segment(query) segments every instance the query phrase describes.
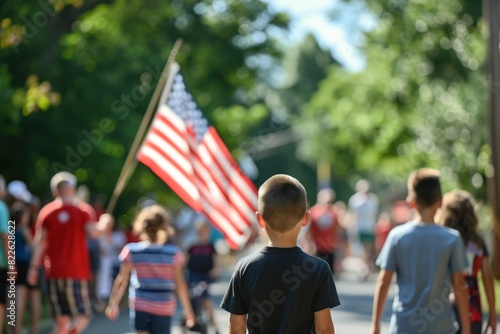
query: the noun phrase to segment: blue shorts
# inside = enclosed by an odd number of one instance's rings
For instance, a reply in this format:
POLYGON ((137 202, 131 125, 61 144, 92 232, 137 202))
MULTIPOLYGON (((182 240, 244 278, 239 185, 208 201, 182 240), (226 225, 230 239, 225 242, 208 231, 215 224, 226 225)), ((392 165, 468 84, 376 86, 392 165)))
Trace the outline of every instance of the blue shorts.
POLYGON ((163 316, 155 315, 150 313, 139 311, 135 311, 131 310, 130 315, 131 326, 136 332, 146 331, 150 334, 170 334, 171 330, 171 316, 163 316))

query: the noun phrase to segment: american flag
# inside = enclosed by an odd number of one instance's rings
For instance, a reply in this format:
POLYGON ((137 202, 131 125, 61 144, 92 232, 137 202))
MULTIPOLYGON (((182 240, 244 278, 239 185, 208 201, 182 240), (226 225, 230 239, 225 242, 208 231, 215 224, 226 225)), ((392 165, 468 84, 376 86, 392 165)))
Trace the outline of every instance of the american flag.
POLYGON ((246 243, 251 235, 255 221, 255 213, 257 205, 257 188, 241 170, 213 126, 210 125, 187 90, 182 75, 177 73, 166 103, 161 102, 148 132, 138 153, 138 160, 147 166, 158 176, 188 205, 195 210, 204 214, 207 218, 224 236, 229 246, 234 249, 238 249, 246 243))

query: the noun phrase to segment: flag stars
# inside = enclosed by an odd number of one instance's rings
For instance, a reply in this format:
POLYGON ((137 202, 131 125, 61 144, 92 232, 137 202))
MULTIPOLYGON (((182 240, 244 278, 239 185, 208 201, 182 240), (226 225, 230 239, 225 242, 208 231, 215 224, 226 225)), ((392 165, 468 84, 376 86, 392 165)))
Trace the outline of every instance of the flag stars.
POLYGON ((183 120, 186 124, 192 128, 196 135, 198 142, 203 138, 208 128, 208 123, 197 106, 191 95, 187 91, 182 77, 179 73, 175 78, 171 93, 167 103, 183 120))
POLYGON ((228 244, 235 249, 246 243, 251 233, 257 199, 257 192, 251 181, 240 172, 232 170, 238 166, 214 128, 209 123, 188 91, 181 76, 177 75, 174 80, 167 104, 171 108, 163 108, 162 117, 158 117, 154 122, 158 122, 162 131, 161 135, 154 133, 148 134, 138 154, 138 160, 145 164, 173 189, 186 203, 194 209, 202 211, 214 226, 223 232, 228 244), (170 140, 174 135, 176 140, 170 140))

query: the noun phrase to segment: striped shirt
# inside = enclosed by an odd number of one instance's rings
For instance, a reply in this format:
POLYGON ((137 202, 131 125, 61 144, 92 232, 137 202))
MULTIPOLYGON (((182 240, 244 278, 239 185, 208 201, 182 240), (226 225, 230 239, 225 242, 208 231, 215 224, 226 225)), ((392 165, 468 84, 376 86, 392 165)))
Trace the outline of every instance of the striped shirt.
POLYGON ((181 250, 176 246, 167 244, 165 245, 152 244, 148 242, 128 243, 123 249, 119 257, 120 261, 131 264, 132 268, 130 283, 129 300, 130 308, 139 311, 162 316, 171 316, 175 313, 176 307, 175 291, 176 287, 175 282, 175 267, 182 266, 185 262, 185 257, 181 250))

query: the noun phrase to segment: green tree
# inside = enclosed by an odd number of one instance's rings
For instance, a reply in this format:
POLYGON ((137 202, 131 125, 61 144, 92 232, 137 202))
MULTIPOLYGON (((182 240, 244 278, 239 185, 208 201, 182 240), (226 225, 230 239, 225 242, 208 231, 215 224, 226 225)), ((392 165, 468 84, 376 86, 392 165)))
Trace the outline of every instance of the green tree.
MULTIPOLYGON (((16 178, 26 180, 34 192, 48 197, 48 179, 57 171, 63 169, 73 171, 80 181, 89 185, 92 191, 110 194, 169 52, 177 38, 183 38, 184 43, 177 58, 190 91, 204 113, 218 128, 231 149, 238 144, 249 130, 265 117, 267 110, 257 107, 246 109, 254 101, 246 94, 256 82, 261 62, 271 63, 282 56, 268 32, 270 28, 286 29, 288 19, 285 15, 269 13, 266 3, 259 0, 241 1, 196 1, 192 0, 152 1, 133 0, 99 1, 9 1, 1 5, 2 19, 0 83, 2 108, 1 114, 2 128, 1 140, 10 144, 0 147, 0 160, 9 162, 1 169, 8 179, 16 178), (220 119, 232 120, 246 128, 239 133, 228 133, 220 119), (44 96, 31 107, 29 91, 33 84, 40 91, 35 96, 44 96), (233 111, 243 107, 243 114, 233 111), (26 116, 20 117, 24 107, 26 116)), ((140 165, 125 193, 122 206, 129 206, 140 196, 149 193, 164 201, 177 202, 162 182, 144 167, 140 165)))
POLYGON ((321 81, 326 78, 328 67, 338 63, 332 56, 330 50, 322 49, 313 35, 308 35, 297 45, 286 47, 286 56, 281 65, 266 77, 266 81, 261 84, 259 91, 262 100, 272 112, 261 127, 252 133, 252 138, 242 146, 253 156, 260 171, 256 183, 260 184, 272 175, 279 173, 284 173, 292 175, 300 179, 308 191, 309 202, 313 204, 316 200, 317 179, 316 170, 316 161, 304 161, 297 150, 298 142, 309 135, 301 129, 296 131, 292 127, 291 121, 304 112, 304 107, 318 89, 321 81))
POLYGON ((362 2, 376 21, 376 28, 363 33, 364 41, 362 50, 366 59, 365 69, 352 74, 337 66, 332 66, 327 77, 302 114, 296 121, 297 128, 306 122, 315 124, 312 128, 313 137, 302 144, 301 150, 310 160, 315 160, 326 151, 336 172, 346 177, 362 174, 369 174, 374 178, 390 182, 403 181, 411 170, 424 166, 433 166, 441 169, 447 186, 460 186, 484 198, 482 182, 487 166, 487 151, 485 147, 485 128, 484 123, 486 88, 482 77, 483 61, 485 57, 485 30, 480 3, 463 0, 436 2, 425 0, 404 1, 378 0, 362 2))

